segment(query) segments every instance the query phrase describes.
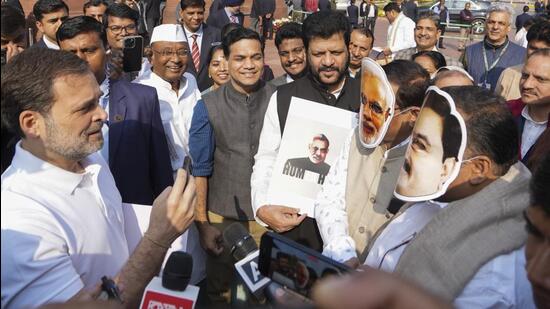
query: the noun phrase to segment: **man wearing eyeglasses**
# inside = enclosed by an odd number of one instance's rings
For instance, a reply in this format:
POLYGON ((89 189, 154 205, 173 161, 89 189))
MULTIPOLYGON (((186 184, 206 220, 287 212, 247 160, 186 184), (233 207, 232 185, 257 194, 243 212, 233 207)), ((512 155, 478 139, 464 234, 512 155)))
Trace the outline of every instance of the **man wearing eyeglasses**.
POLYGON ((56 33, 61 24, 68 16, 68 6, 61 0, 38 0, 33 7, 33 13, 36 19, 36 26, 43 34, 42 39, 32 46, 41 48, 60 49, 56 42, 56 33))
POLYGON ((330 165, 324 162, 329 150, 329 139, 323 134, 314 135, 312 142, 308 146, 309 157, 288 159, 285 164, 283 170, 283 174, 286 175, 314 182, 323 185, 325 177, 328 173, 330 169, 330 165))
POLYGON ((103 21, 106 31, 108 44, 111 50, 116 49, 120 50, 123 49, 123 39, 128 36, 137 35, 137 24, 139 17, 139 13, 124 4, 112 4, 107 9, 104 16, 103 21))
MULTIPOLYGON (((194 107, 201 98, 195 77, 191 73, 186 72, 188 60, 189 46, 182 26, 174 24, 164 24, 154 27, 151 38, 151 46, 153 53, 151 60, 152 72, 138 78, 133 82, 153 87, 157 90, 160 107, 160 115, 168 147, 172 169, 175 175, 176 171, 183 166, 184 158, 189 155, 189 133, 194 107)), ((200 246, 196 228, 193 224, 189 230, 187 247, 186 251, 192 255, 194 262, 191 283, 196 285, 205 277, 204 252, 200 246)))

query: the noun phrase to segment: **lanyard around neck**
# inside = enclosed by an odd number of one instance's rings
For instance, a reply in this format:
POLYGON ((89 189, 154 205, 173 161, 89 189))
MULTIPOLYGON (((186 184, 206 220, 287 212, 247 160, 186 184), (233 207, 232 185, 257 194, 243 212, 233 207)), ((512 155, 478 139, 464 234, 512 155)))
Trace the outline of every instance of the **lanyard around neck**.
POLYGON ((492 66, 489 66, 487 56, 487 49, 484 45, 483 47, 484 51, 483 53, 485 70, 485 80, 487 80, 487 76, 489 71, 490 71, 497 65, 500 60, 502 56, 506 51, 509 44, 509 42, 508 40, 506 44, 504 47, 501 51, 498 56, 493 62, 491 65, 492 66))

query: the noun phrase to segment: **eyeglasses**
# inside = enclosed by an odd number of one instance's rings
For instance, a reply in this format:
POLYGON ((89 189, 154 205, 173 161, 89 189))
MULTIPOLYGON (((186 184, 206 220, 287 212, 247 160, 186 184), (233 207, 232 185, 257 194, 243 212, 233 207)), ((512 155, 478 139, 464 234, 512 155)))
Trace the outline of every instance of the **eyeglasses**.
POLYGON ((188 55, 188 49, 180 49, 176 51, 170 50, 166 50, 158 51, 153 49, 153 53, 154 52, 162 56, 163 57, 172 57, 175 55, 177 55, 179 57, 183 57, 188 55))
POLYGON ((133 32, 136 30, 136 25, 134 24, 130 24, 125 26, 120 26, 116 25, 110 26, 107 28, 110 30, 115 34, 118 34, 122 32, 122 30, 124 30, 128 33, 133 32))

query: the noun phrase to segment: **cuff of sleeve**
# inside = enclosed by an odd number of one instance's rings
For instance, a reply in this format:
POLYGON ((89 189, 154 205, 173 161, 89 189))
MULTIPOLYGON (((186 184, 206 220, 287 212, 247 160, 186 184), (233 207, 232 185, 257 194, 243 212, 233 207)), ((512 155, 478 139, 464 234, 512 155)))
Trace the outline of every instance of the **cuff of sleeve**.
POLYGON ((261 206, 256 209, 254 209, 254 217, 257 223, 265 227, 268 227, 268 225, 261 220, 257 215, 257 211, 266 204, 262 204, 263 205, 261 206))
POLYGON ((212 175, 212 171, 213 169, 211 165, 207 164, 196 164, 198 165, 193 165, 192 172, 193 176, 198 177, 208 177, 212 175))
POLYGON ((354 246, 351 246, 348 239, 344 240, 341 240, 338 246, 334 246, 328 245, 324 247, 322 254, 330 258, 339 262, 343 263, 347 261, 352 258, 358 258, 354 246))

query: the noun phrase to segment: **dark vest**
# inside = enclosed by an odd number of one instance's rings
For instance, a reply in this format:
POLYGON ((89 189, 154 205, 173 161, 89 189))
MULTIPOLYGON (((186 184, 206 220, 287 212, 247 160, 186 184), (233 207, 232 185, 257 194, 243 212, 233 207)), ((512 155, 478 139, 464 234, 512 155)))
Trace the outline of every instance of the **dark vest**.
POLYGON ((476 85, 483 83, 485 79, 491 87, 491 91, 494 91, 498 80, 503 70, 509 67, 523 63, 525 59, 526 49, 510 41, 507 41, 509 44, 506 50, 495 67, 487 72, 485 72, 485 67, 483 53, 486 52, 487 58, 487 62, 489 67, 497 58, 506 44, 500 47, 495 49, 488 46, 485 41, 482 41, 467 47, 465 52, 467 64, 467 70, 474 79, 476 85))
MULTIPOLYGON (((360 81, 350 77, 346 74, 346 80, 338 98, 331 94, 308 74, 308 75, 297 80, 291 83, 280 86, 277 90, 277 109, 281 131, 281 136, 283 133, 292 96, 320 103, 355 112, 359 112, 360 102, 360 81)), ((307 217, 300 225, 293 229, 281 234, 308 247, 321 252, 323 247, 323 243, 317 225, 316 220, 309 217, 307 217)))
POLYGON ((238 220, 249 221, 255 220, 251 204, 251 198, 250 179, 254 162, 254 157, 258 148, 260 132, 263 126, 263 121, 270 97, 275 90, 274 86, 261 82, 259 89, 255 92, 248 96, 236 91, 230 82, 207 94, 203 98, 208 114, 209 120, 214 133, 216 145, 214 153, 214 166, 212 175, 209 180, 208 201, 209 210, 222 216, 238 220))

